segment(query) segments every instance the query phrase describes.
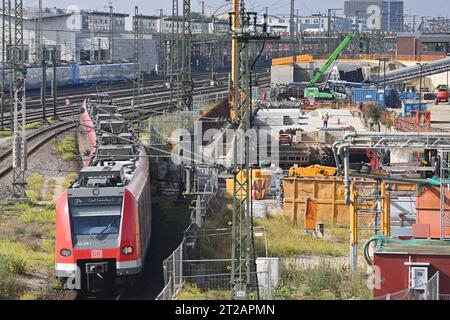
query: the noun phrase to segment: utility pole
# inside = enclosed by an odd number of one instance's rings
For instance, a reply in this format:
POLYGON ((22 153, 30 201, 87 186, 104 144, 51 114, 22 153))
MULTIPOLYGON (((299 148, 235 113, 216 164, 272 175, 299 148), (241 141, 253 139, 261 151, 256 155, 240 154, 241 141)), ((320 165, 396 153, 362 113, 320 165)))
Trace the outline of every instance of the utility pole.
POLYGON ((26 93, 25 89, 26 71, 24 57, 23 18, 23 0, 15 0, 14 5, 14 41, 10 57, 11 64, 14 74, 14 105, 13 128, 13 144, 12 148, 13 166, 13 199, 18 200, 25 199, 26 195, 25 191, 26 185, 25 177, 27 168, 26 133, 26 93), (19 123, 19 112, 21 117, 21 123, 19 123))
POLYGON ((191 18, 191 0, 183 0, 183 21, 182 26, 183 30, 182 37, 182 62, 181 71, 182 69, 181 78, 182 78, 181 83, 181 109, 187 111, 191 111, 193 107, 193 87, 194 85, 192 79, 192 41, 191 18))
MULTIPOLYGON (((255 254, 252 243, 253 235, 251 192, 251 171, 250 154, 257 151, 250 148, 254 145, 245 134, 252 126, 251 85, 251 71, 249 65, 249 41, 254 40, 275 40, 264 33, 260 35, 251 34, 248 30, 256 24, 257 14, 246 12, 244 1, 233 0, 231 16, 232 42, 232 81, 230 93, 230 111, 232 127, 237 130, 233 142, 233 164, 232 169, 234 178, 233 197, 232 240, 232 259, 231 282, 235 299, 247 299, 248 291, 253 284, 252 268, 255 272, 255 254)), ((256 276, 256 287, 257 297, 259 297, 259 290, 256 276)), ((263 30, 267 30, 267 15, 265 20, 263 30)))
MULTIPOLYGON (((7 63, 7 59, 9 61, 10 50, 11 46, 11 29, 10 25, 11 21, 10 17, 11 15, 11 0, 2 0, 2 79, 1 94, 0 117, 0 130, 4 130, 4 119, 5 97, 6 73, 7 68, 10 72, 11 65, 7 63)), ((11 95, 9 100, 11 101, 11 95)))
POLYGON ((43 112, 42 121, 43 125, 44 124, 48 123, 47 119, 46 106, 47 100, 46 102, 47 88, 47 65, 44 54, 43 49, 43 45, 42 40, 43 36, 42 23, 42 0, 39 0, 37 31, 36 38, 36 61, 41 62, 42 73, 41 88, 41 104, 43 112))
POLYGON ((110 5, 109 8, 109 24, 110 22, 109 31, 109 59, 112 63, 114 60, 114 27, 115 23, 114 14, 114 9, 112 5, 110 5))
POLYGON ((179 16, 178 5, 178 0, 172 0, 172 18, 171 41, 171 48, 170 52, 171 58, 170 88, 170 103, 173 108, 178 105, 178 93, 179 77, 178 72, 179 60, 178 43, 179 25, 178 20, 179 16), (174 90, 175 86, 177 87, 176 95, 174 98, 174 90))
POLYGON ((44 57, 42 56, 41 64, 42 70, 41 92, 41 103, 43 112, 43 116, 42 120, 44 124, 48 122, 47 120, 46 107, 46 103, 47 87, 46 89, 47 81, 47 65, 44 57))
POLYGON ((143 101, 142 102, 143 88, 143 52, 142 48, 143 44, 143 28, 141 14, 140 16, 138 6, 135 6, 134 25, 134 60, 138 67, 137 75, 136 80, 134 86, 134 97, 133 102, 135 108, 137 106, 139 114, 142 107, 143 101))
POLYGON ((52 55, 53 63, 53 78, 52 85, 53 103, 53 121, 57 121, 59 118, 57 114, 57 48, 55 45, 53 52, 53 57, 52 55))
POLYGON ((94 41, 95 23, 95 18, 93 14, 92 13, 88 13, 89 15, 89 20, 88 18, 89 23, 90 35, 90 43, 91 47, 90 54, 90 61, 93 62, 95 61, 95 52, 94 41))
POLYGON ((159 72, 160 76, 161 74, 166 78, 164 62, 165 58, 165 51, 164 30, 164 14, 162 9, 160 9, 160 30, 159 49, 159 72))
POLYGON ((38 9, 38 17, 36 26, 35 45, 35 51, 36 49, 35 58, 35 62, 38 63, 42 61, 42 30, 42 0, 39 0, 38 9))
POLYGON ((295 35, 296 31, 295 22, 296 21, 295 16, 295 0, 291 0, 290 11, 290 45, 292 60, 294 64, 296 61, 296 46, 295 35))

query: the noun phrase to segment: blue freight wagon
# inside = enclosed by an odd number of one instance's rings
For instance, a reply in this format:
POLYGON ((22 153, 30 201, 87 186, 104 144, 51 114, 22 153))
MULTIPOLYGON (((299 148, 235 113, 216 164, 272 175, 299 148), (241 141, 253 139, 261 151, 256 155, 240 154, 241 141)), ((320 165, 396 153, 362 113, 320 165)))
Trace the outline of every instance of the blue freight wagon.
MULTIPOLYGON (((70 66, 57 66, 57 83, 58 87, 64 87, 72 85, 86 84, 105 83, 124 81, 129 81, 135 79, 138 69, 138 65, 134 63, 124 63, 120 64, 90 65, 84 65, 80 66, 75 64, 70 66)), ((41 87, 42 77, 42 68, 27 68, 26 85, 26 89, 29 90, 39 89, 41 87)), ((1 82, 2 72, 5 72, 5 84, 4 91, 8 93, 10 85, 10 73, 8 69, 1 69, 0 76, 0 80, 1 82)), ((51 87, 53 76, 53 67, 48 67, 46 72, 47 78, 47 87, 51 87)))

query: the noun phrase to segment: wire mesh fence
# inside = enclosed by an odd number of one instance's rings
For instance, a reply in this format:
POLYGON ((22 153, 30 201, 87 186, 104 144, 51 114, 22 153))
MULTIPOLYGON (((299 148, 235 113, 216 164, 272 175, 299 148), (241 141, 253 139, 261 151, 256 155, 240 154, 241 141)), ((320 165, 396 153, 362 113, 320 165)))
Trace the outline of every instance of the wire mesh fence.
POLYGON ((441 300, 445 300, 445 298, 450 298, 450 297, 445 297, 448 295, 439 295, 439 272, 436 272, 426 283, 417 285, 417 286, 396 292, 385 295, 380 297, 377 297, 373 300, 441 300))
POLYGON ((193 101, 193 109, 196 110, 202 110, 206 107, 210 105, 219 103, 228 98, 228 91, 222 91, 224 92, 211 93, 203 94, 194 96, 193 101))
MULTIPOLYGON (((222 297, 227 296, 231 291, 233 286, 231 273, 232 267, 231 251, 232 247, 232 234, 230 229, 200 229, 194 223, 185 232, 184 239, 178 248, 163 263, 165 287, 158 296, 156 300, 170 300, 175 299, 185 285, 193 286, 202 292, 207 292, 211 291, 222 292, 222 297)), ((249 273, 250 284, 249 291, 256 299, 259 293, 261 298, 270 300, 272 291, 270 268, 257 273, 256 266, 256 257, 267 257, 267 233, 264 227, 255 227, 253 233, 255 254, 250 260, 251 267, 249 273)))

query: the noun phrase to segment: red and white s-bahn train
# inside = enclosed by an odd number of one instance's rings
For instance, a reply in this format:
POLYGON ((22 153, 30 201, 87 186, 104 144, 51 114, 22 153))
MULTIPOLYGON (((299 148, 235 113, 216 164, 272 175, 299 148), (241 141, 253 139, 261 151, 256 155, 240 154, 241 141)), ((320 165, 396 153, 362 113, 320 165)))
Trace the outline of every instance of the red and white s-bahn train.
MULTIPOLYGON (((77 290, 97 293, 113 287, 124 286, 142 272, 151 235, 152 218, 151 211, 151 197, 149 173, 149 163, 146 150, 137 143, 138 139, 129 125, 116 113, 111 105, 89 104, 89 113, 82 113, 81 124, 88 123, 95 126, 96 141, 95 152, 89 164, 82 169, 76 181, 60 196, 56 209, 56 258, 55 265, 57 277, 62 280, 66 289, 77 290)), ((93 146, 88 147, 93 150, 93 146)))

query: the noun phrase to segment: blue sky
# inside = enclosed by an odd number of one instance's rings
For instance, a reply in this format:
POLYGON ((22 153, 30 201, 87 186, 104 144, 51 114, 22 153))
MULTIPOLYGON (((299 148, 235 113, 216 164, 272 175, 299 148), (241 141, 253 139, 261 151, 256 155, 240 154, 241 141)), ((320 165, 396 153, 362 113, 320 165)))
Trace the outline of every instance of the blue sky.
MULTIPOLYGON (((170 11, 172 0, 111 0, 113 1, 101 0, 94 1, 90 0, 43 0, 44 6, 65 8, 71 5, 76 5, 82 8, 104 10, 110 1, 117 11, 129 13, 134 12, 134 5, 138 5, 143 13, 150 15, 158 13, 160 8, 170 11)), ((429 16, 450 16, 450 1, 446 0, 404 0, 406 13, 429 16)), ((325 12, 327 8, 342 8, 345 0, 296 0, 296 5, 300 10, 302 14, 308 14, 320 11, 325 12)), ((269 6, 269 12, 274 14, 283 13, 288 14, 291 0, 246 0, 248 10, 252 10, 263 13, 263 7, 269 6)), ((204 0, 210 14, 225 3, 225 0, 204 0)), ((201 0, 191 0, 192 6, 194 11, 199 11, 201 0)), ((37 5, 38 0, 24 0, 24 5, 29 6, 37 5)), ((180 10, 182 2, 180 1, 180 10)))

